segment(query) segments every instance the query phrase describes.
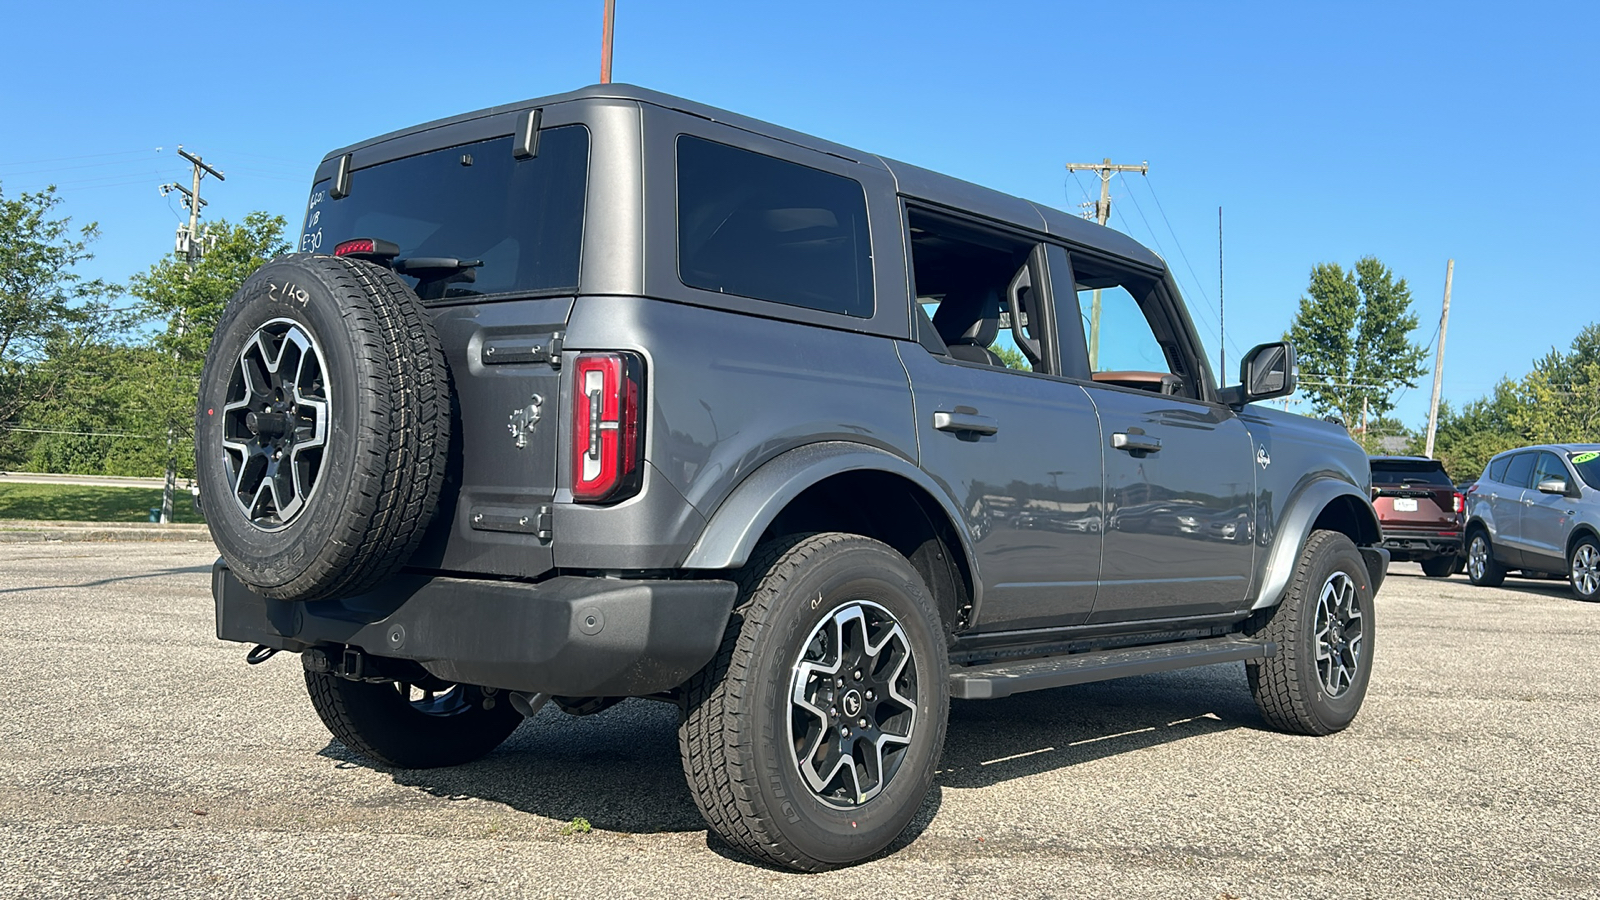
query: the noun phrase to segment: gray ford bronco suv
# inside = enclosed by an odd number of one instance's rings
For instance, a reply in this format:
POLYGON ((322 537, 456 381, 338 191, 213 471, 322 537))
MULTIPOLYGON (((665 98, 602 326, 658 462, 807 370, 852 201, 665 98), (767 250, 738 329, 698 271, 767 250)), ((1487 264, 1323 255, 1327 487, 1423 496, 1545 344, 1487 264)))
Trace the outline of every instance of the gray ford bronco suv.
POLYGON ((221 553, 213 578, 218 637, 255 645, 250 660, 298 652, 312 704, 335 737, 361 756, 398 768, 462 764, 488 753, 545 704, 582 716, 635 696, 677 704, 683 773, 711 828, 738 849, 778 865, 809 871, 857 862, 887 847, 915 815, 935 777, 950 703, 1209 663, 1242 661, 1266 725, 1291 732, 1328 735, 1349 725, 1366 693, 1373 655, 1373 598, 1387 567, 1363 454, 1340 427, 1251 404, 1293 390, 1294 354, 1287 344, 1260 345, 1243 360, 1240 385, 1219 389, 1166 265, 1130 238, 1073 216, 912 166, 646 89, 608 84, 421 125, 334 151, 317 168, 298 252, 267 263, 230 301, 209 351, 196 414, 203 507, 221 553))

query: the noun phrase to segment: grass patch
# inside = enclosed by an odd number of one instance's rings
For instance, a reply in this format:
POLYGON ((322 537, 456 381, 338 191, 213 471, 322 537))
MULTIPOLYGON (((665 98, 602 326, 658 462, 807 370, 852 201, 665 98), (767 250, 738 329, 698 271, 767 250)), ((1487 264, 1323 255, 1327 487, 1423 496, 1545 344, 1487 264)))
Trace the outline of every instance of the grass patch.
MULTIPOLYGON (((149 521, 149 510, 161 506, 161 488, 103 487, 20 483, 16 484, 0 484, 0 519, 49 520, 132 523, 149 521)), ((179 523, 203 524, 203 520, 194 510, 190 493, 180 488, 173 495, 173 522, 179 523)))

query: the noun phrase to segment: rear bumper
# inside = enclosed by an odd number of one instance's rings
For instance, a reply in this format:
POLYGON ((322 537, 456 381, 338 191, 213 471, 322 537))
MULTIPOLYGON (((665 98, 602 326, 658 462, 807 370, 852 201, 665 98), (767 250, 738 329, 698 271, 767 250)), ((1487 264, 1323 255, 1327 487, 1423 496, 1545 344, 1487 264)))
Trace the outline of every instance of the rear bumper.
POLYGON ((578 697, 642 695, 677 687, 705 665, 720 644, 738 589, 729 581, 650 581, 561 576, 537 584, 403 574, 356 598, 305 603, 270 600, 246 588, 220 560, 212 567, 218 638, 298 652, 319 645, 351 646, 374 656, 412 660, 445 681, 578 697))
POLYGON ((1379 546, 1390 551, 1392 558, 1396 561, 1418 561, 1435 557, 1459 555, 1463 548, 1463 537, 1460 531, 1443 532, 1423 530, 1410 531, 1386 528, 1379 546))

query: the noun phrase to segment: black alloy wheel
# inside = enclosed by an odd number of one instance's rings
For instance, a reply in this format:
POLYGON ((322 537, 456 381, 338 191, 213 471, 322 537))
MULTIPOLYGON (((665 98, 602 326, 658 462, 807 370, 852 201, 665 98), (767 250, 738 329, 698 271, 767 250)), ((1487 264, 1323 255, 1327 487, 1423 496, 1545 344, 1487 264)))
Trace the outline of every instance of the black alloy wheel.
POLYGON ((321 349, 308 331, 293 319, 277 318, 262 324, 240 350, 229 377, 227 401, 222 408, 222 441, 224 466, 233 498, 242 513, 257 527, 271 532, 287 525, 303 511, 318 483, 329 432, 332 395, 321 349))
POLYGON ((918 669, 914 651, 901 624, 885 608, 866 601, 854 601, 837 608, 815 627, 792 671, 789 735, 795 766, 809 788, 825 803, 841 810, 859 806, 875 798, 898 772, 917 726, 918 669))

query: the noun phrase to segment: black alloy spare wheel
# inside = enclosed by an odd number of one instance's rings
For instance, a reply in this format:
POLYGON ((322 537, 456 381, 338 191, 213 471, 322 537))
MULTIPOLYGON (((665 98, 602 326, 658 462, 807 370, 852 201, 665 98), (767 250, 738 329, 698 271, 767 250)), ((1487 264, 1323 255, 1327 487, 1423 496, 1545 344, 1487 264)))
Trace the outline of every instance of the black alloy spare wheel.
POLYGON ((235 503, 250 522, 263 530, 275 530, 291 523, 304 509, 318 482, 329 429, 329 396, 322 354, 314 339, 295 320, 284 318, 265 322, 245 344, 229 376, 228 399, 222 410, 224 464, 235 503))
POLYGON ((233 574, 252 589, 274 599, 306 601, 361 593, 395 572, 413 553, 435 512, 449 452, 450 375, 428 312, 400 278, 381 266, 353 259, 299 254, 276 258, 248 279, 230 301, 217 326, 201 378, 196 424, 196 466, 205 512, 214 540, 233 574))

